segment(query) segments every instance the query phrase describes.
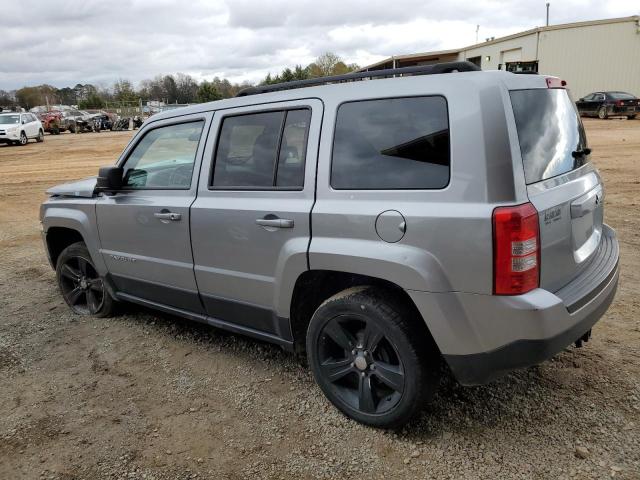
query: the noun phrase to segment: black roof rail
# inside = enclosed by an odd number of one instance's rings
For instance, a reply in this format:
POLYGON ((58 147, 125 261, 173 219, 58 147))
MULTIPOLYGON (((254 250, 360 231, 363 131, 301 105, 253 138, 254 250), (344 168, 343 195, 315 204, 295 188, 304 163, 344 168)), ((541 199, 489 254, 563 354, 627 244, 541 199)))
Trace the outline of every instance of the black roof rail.
POLYGON ((448 62, 428 65, 379 70, 355 72, 339 75, 292 81, 269 85, 264 85, 246 88, 237 93, 236 97, 248 96, 256 94, 322 85, 333 83, 340 83, 368 79, 410 75, 426 75, 459 72, 480 71, 480 67, 469 61, 460 61, 456 62, 448 62))

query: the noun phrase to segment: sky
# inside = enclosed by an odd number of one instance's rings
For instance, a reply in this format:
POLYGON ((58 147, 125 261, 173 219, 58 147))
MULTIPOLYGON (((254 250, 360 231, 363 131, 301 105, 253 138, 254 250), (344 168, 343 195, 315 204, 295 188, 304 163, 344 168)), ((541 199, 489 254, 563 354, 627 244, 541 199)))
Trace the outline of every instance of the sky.
MULTIPOLYGON (((545 25, 545 0, 382 0, 89 0, 2 0, 2 18, 0 30, 0 89, 8 90, 45 83, 60 87, 89 83, 106 87, 121 78, 137 82, 157 75, 182 72, 201 80, 219 76, 236 82, 261 80, 268 72, 277 73, 287 66, 306 65, 326 51, 337 53, 347 62, 364 66, 392 55, 462 47, 475 43, 476 25, 480 25, 479 41, 545 25)), ((550 20, 553 24, 634 15, 640 12, 637 0, 564 0, 560 2, 551 1, 550 20)))

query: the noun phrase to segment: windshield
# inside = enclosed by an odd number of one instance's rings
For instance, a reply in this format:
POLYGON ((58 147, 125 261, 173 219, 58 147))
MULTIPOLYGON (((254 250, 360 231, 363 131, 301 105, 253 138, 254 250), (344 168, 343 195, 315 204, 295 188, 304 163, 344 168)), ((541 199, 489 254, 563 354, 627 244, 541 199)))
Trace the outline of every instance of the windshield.
POLYGON ((583 165, 587 156, 579 154, 587 147, 586 136, 576 108, 565 89, 532 89, 530 90, 519 90, 510 92, 525 173, 526 184, 530 184, 568 172, 583 165))
POLYGON ((618 100, 625 100, 633 99, 637 98, 630 94, 622 92, 609 92, 609 96, 613 99, 618 100))
POLYGON ((20 121, 20 116, 18 115, 0 115, 0 124, 18 124, 20 121))

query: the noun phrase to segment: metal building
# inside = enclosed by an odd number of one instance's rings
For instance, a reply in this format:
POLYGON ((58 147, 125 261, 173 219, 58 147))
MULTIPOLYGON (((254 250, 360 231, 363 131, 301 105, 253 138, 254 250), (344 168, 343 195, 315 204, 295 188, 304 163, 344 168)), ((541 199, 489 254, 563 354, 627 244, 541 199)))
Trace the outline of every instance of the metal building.
POLYGON ((627 17, 545 26, 500 38, 491 38, 484 42, 464 48, 414 54, 393 56, 364 68, 365 71, 403 67, 461 60, 467 60, 477 64, 483 69, 502 69, 510 71, 530 71, 557 76, 567 81, 575 99, 595 91, 624 91, 640 96, 640 16, 627 17))

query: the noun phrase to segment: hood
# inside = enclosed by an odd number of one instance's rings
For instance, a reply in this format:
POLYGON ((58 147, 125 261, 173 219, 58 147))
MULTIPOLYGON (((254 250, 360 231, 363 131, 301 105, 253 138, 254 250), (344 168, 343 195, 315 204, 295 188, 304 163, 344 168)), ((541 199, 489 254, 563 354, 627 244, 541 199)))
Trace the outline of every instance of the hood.
POLYGON ((94 191, 96 184, 96 178, 95 176, 73 182, 61 184, 50 188, 45 192, 52 196, 58 196, 77 197, 90 198, 94 196, 94 191))

